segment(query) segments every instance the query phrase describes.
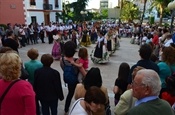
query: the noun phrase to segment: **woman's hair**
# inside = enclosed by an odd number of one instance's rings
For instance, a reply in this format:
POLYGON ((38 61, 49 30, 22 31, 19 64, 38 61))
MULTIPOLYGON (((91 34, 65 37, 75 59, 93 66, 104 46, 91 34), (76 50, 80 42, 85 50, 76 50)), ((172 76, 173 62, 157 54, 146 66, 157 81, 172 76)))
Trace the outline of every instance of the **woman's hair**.
POLYGON ((19 78, 21 74, 21 58, 17 55, 19 54, 13 53, 1 53, 0 56, 0 72, 2 76, 3 79, 7 81, 10 81, 15 80, 19 78))
POLYGON ((83 59, 88 59, 88 52, 86 48, 83 47, 79 49, 78 56, 83 59))
POLYGON ((117 79, 125 81, 129 80, 128 79, 129 74, 130 70, 130 67, 128 63, 123 62, 123 63, 120 64, 119 69, 118 78, 117 79))
POLYGON ((175 64, 175 49, 170 46, 171 47, 164 47, 162 50, 163 54, 162 52, 162 61, 166 62, 169 66, 170 65, 175 64))
POLYGON ((90 104, 92 102, 96 104, 105 104, 106 103, 106 99, 105 95, 102 90, 98 87, 94 86, 91 87, 86 91, 84 99, 86 102, 90 104))
POLYGON ((92 67, 87 73, 83 81, 84 87, 87 91, 91 86, 96 86, 100 88, 102 85, 102 79, 101 75, 100 70, 101 69, 97 68, 92 67))
POLYGON ((39 54, 37 49, 33 48, 32 47, 29 51, 28 49, 27 56, 32 60, 36 60, 38 58, 39 54))
POLYGON ((64 50, 64 55, 67 57, 73 57, 76 51, 76 46, 74 42, 70 41, 69 41, 64 44, 63 52, 64 50))
POLYGON ((165 80, 168 92, 170 94, 173 96, 175 96, 175 74, 173 74, 173 75, 166 78, 165 80))
POLYGON ((50 67, 53 62, 53 58, 51 54, 43 54, 41 57, 41 62, 43 65, 44 66, 50 67))

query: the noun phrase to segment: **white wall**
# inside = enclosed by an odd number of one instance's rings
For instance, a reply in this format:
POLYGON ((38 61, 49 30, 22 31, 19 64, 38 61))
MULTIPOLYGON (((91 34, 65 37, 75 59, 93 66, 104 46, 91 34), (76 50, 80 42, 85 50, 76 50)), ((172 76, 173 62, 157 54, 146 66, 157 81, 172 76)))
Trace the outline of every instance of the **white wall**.
MULTIPOLYGON (((24 0, 25 7, 24 8, 26 16, 25 18, 26 20, 26 24, 30 24, 31 22, 31 16, 36 16, 37 22, 39 24, 43 23, 44 21, 44 13, 40 11, 27 11, 27 9, 30 9, 43 10, 43 0, 36 0, 36 5, 35 7, 31 7, 30 5, 30 1, 28 0, 24 0)), ((58 3, 59 7, 55 9, 55 4, 54 0, 49 0, 49 4, 52 4, 53 8, 53 10, 62 10, 62 0, 57 1, 60 3, 58 3)), ((55 22, 56 20, 56 13, 54 12, 50 12, 50 21, 53 22, 51 21, 55 22)))

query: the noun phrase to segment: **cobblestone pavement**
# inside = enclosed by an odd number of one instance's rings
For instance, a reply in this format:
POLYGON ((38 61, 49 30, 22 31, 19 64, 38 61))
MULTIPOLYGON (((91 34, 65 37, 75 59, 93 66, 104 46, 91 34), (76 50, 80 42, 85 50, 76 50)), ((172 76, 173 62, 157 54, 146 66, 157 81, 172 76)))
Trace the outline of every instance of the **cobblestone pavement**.
MULTIPOLYGON (((130 38, 122 38, 120 42, 120 47, 110 58, 110 62, 106 64, 94 64, 89 58, 89 68, 94 67, 98 67, 100 68, 103 79, 103 84, 106 88, 107 87, 110 100, 110 102, 112 113, 113 115, 114 103, 114 95, 112 90, 114 85, 115 79, 117 78, 119 66, 122 62, 126 62, 131 66, 137 62, 138 59, 139 61, 139 54, 138 52, 139 46, 137 45, 130 44, 130 38)), ((40 60, 41 55, 47 53, 51 53, 52 48, 53 44, 44 43, 44 44, 39 41, 39 44, 32 45, 28 45, 25 47, 19 49, 19 53, 23 61, 24 62, 30 59, 26 56, 27 52, 30 48, 34 48, 38 49, 39 53, 40 54, 38 59, 40 60)), ((58 115, 64 115, 64 107, 65 99, 62 101, 59 101, 58 104, 58 115)), ((59 61, 54 61, 54 64, 53 62, 52 67, 60 72, 61 78, 62 79, 62 70, 61 70, 59 61)), ((67 95, 67 89, 64 84, 64 82, 62 81, 62 85, 65 98, 67 95)), ((87 47, 88 51, 89 55, 95 46, 95 44, 91 44, 93 45, 87 47)), ((75 57, 77 57, 77 53, 76 52, 75 57)), ((47 38, 45 38, 46 40, 44 41, 47 41, 47 38)), ((74 99, 71 101, 74 102, 74 99)))

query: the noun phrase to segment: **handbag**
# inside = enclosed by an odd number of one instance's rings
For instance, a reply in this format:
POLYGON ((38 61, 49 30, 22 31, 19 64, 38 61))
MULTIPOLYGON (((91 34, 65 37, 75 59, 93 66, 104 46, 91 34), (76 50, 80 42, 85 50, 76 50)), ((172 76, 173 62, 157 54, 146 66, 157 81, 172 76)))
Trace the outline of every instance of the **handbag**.
POLYGON ((2 103, 4 98, 10 89, 16 82, 20 81, 20 79, 19 79, 17 80, 16 80, 11 83, 10 84, 4 92, 0 98, 0 107, 1 109, 1 105, 2 103))

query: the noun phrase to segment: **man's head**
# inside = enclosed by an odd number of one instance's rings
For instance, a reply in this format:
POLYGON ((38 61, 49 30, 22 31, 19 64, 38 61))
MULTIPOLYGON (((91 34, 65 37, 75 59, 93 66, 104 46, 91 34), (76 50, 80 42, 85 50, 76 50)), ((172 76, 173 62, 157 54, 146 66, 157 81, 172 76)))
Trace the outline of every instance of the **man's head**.
POLYGON ((152 48, 149 46, 151 45, 145 44, 141 46, 139 52, 139 54, 142 59, 146 59, 146 60, 150 59, 150 57, 152 53, 152 48))
POLYGON ((144 97, 153 96, 158 96, 160 92, 161 87, 161 83, 160 79, 158 75, 154 70, 148 69, 141 69, 143 70, 139 70, 136 75, 133 81, 132 87, 133 89, 133 96, 137 98, 138 100, 144 98, 144 97))

